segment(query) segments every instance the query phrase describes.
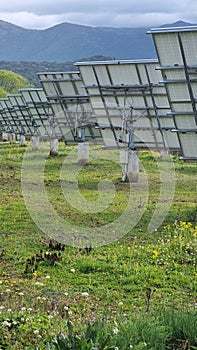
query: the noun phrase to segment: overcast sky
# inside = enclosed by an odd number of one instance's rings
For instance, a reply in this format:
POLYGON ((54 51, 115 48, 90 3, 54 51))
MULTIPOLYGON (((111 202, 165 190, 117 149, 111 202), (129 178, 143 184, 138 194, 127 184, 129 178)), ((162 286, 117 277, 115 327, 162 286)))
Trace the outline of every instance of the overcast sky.
POLYGON ((50 27, 63 22, 68 22, 78 24, 94 26, 127 27, 140 27, 147 26, 151 28, 180 20, 192 23, 197 23, 197 0, 0 0, 0 19, 20 26, 25 28, 42 29, 50 27))

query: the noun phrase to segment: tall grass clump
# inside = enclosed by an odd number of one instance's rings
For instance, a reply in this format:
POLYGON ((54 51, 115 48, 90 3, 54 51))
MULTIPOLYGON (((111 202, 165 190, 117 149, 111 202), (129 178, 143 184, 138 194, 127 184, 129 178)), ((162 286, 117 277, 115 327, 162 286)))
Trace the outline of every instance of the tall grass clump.
POLYGON ((177 312, 173 309, 169 310, 163 310, 161 313, 154 316, 150 316, 146 314, 137 314, 129 318, 120 318, 112 320, 100 319, 91 324, 89 322, 81 332, 74 330, 72 323, 68 320, 67 325, 67 329, 65 329, 65 333, 59 334, 48 344, 48 350, 55 350, 108 350, 112 349, 117 350, 135 349, 136 350, 181 350, 197 349, 197 311, 187 311, 177 312))

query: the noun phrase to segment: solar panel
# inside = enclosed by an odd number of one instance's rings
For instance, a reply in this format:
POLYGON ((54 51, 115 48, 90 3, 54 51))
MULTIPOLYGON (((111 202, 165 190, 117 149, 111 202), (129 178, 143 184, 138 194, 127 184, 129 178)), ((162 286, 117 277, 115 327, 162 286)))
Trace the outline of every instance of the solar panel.
POLYGON ((187 26, 189 27, 165 28, 153 28, 148 33, 152 35, 159 61, 159 64, 158 68, 161 72, 168 96, 171 109, 170 116, 173 118, 175 126, 172 130, 177 134, 182 151, 182 159, 190 161, 197 160, 197 57, 197 26, 187 26))
POLYGON ((88 95, 83 87, 83 83, 79 73, 75 71, 73 72, 56 72, 38 73, 38 76, 47 99, 53 111, 54 118, 57 124, 62 136, 67 143, 89 140, 93 140, 95 141, 100 138, 100 132, 95 129, 90 119, 92 115, 92 111, 88 95))
POLYGON ((32 136, 35 132, 33 120, 30 113, 27 105, 21 94, 9 94, 8 97, 11 105, 14 110, 17 117, 17 119, 20 125, 20 131, 19 133, 25 136, 32 136))
POLYGON ((51 136, 51 131, 50 118, 52 118, 52 111, 49 105, 43 90, 41 89, 35 88, 37 89, 31 88, 32 89, 27 88, 25 89, 20 89, 20 93, 28 109, 35 130, 37 128, 37 132, 40 136, 47 137, 51 136))
POLYGON ((20 123, 18 120, 17 115, 9 99, 10 98, 0 98, 0 127, 2 132, 12 133, 15 134, 19 134, 21 129, 20 124, 20 123))
POLYGON ((160 72, 155 69, 156 64, 159 64, 157 60, 119 60, 117 61, 79 62, 75 63, 78 67, 85 87, 89 95, 95 119, 96 125, 101 131, 104 142, 107 147, 124 147, 130 143, 131 129, 134 134, 134 142, 135 148, 140 149, 147 148, 160 150, 166 148, 173 150, 179 150, 180 148, 177 136, 171 133, 171 129, 175 127, 172 116, 166 114, 170 109, 164 84, 159 83, 162 77, 160 72))
POLYGON ((3 99, 0 99, 0 129, 2 133, 7 133, 8 125, 9 127, 7 120, 5 110, 3 106, 2 105, 1 100, 3 99))

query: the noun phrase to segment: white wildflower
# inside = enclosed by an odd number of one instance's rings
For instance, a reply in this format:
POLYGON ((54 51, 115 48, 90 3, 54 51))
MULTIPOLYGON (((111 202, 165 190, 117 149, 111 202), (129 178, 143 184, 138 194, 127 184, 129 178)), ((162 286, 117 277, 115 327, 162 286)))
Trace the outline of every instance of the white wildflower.
POLYGON ((82 291, 81 296, 86 297, 90 296, 89 295, 89 293, 87 292, 83 292, 82 291))
POLYGON ((75 273, 75 269, 73 267, 70 271, 70 272, 75 273))
POLYGON ((3 327, 10 327, 11 325, 12 324, 7 321, 3 321, 2 324, 3 327))
POLYGON ((64 306, 64 310, 68 311, 69 309, 69 307, 68 306, 64 306))
POLYGON ((119 331, 118 328, 114 328, 113 330, 113 334, 116 334, 114 335, 118 334, 119 331))
POLYGON ((35 284, 35 285, 40 286, 44 286, 44 283, 36 281, 35 284))

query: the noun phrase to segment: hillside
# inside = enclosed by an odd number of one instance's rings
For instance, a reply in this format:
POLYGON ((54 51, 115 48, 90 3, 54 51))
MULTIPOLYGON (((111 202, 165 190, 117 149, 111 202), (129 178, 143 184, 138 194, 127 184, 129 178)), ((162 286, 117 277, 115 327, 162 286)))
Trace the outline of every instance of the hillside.
MULTIPOLYGON (((44 30, 33 30, 25 29, 4 21, 0 21, 0 69, 10 70, 27 78, 34 86, 39 86, 39 81, 36 74, 42 71, 63 71, 74 70, 77 68, 72 64, 77 61, 123 59, 156 58, 156 54, 151 36, 145 33, 151 28, 117 28, 91 27, 67 23, 63 23, 44 30)), ((186 26, 192 24, 181 21, 175 23, 162 25, 162 27, 186 26)))
MULTIPOLYGON (((46 61, 55 62, 76 61, 83 57, 89 57, 98 55, 112 57, 119 59, 155 58, 156 54, 151 36, 145 33, 151 28, 124 28, 96 27, 67 23, 62 23, 44 30, 32 30, 23 28, 4 21, 0 21, 0 61, 32 61, 39 62, 46 61)), ((179 21, 174 23, 162 26, 179 26, 190 25, 190 23, 179 21)))
MULTIPOLYGON (((44 30, 39 30, 25 29, 7 22, 0 20, 0 61, 32 61, 39 62, 46 61, 55 62, 76 61, 83 57, 87 57, 99 55, 103 56, 114 57, 118 59, 156 58, 156 54, 151 36, 145 33, 151 28, 124 28, 96 27, 67 23, 62 23, 44 30)), ((188 25, 190 24, 181 21, 171 24, 162 26, 179 26, 188 25)))
POLYGON ((145 33, 150 29, 146 27, 142 28, 121 28, 99 27, 93 27, 68 23, 63 23, 44 30, 31 30, 22 28, 4 21, 0 21, 0 45, 1 49, 0 56, 0 61, 54 61, 59 62, 74 61, 84 57, 99 55, 114 57, 121 59, 152 58, 156 57, 152 38, 145 33))

